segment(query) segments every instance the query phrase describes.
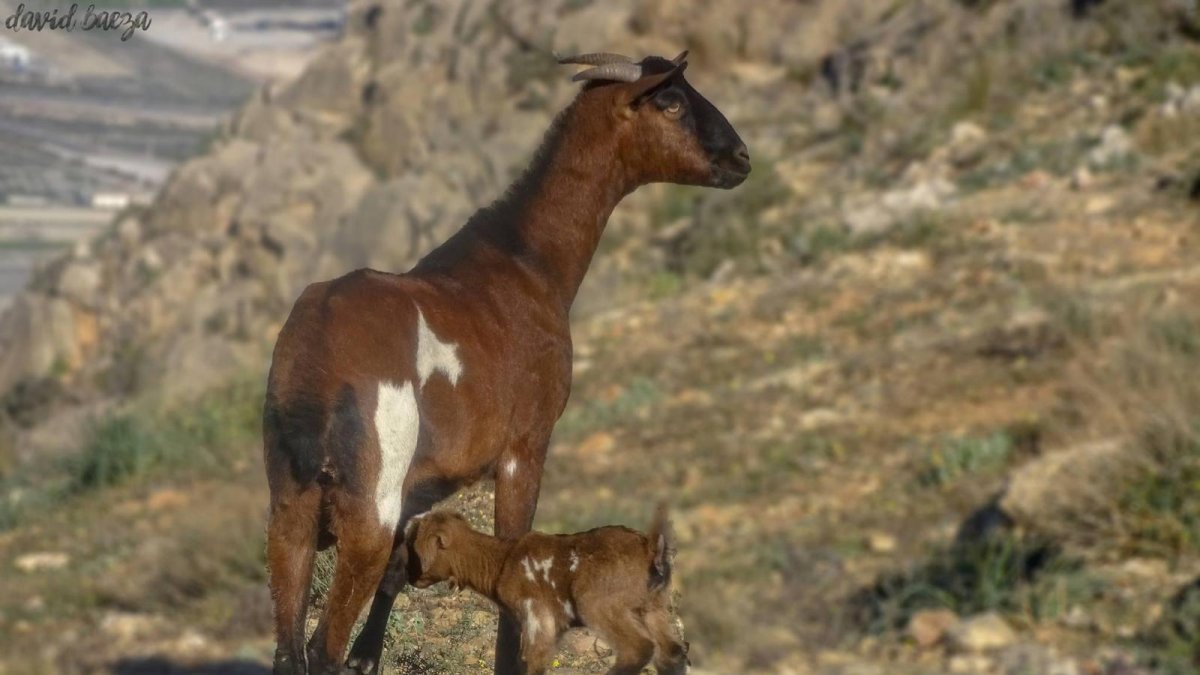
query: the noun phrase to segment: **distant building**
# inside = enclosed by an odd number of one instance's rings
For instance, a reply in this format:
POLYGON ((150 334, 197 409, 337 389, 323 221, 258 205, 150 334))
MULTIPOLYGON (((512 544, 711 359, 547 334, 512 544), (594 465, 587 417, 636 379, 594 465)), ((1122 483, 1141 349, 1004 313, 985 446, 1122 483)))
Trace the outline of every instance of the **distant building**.
POLYGON ((29 49, 21 45, 9 41, 0 36, 0 65, 22 70, 30 66, 32 60, 32 56, 29 49))
POLYGON ((128 207, 132 202, 132 198, 128 193, 120 192, 97 192, 92 195, 91 204, 92 208, 111 210, 119 210, 128 207))
POLYGON ((48 198, 42 195, 22 194, 8 194, 5 199, 7 205, 15 207, 41 207, 46 206, 51 202, 48 198))
POLYGON ((216 12, 211 10, 203 10, 201 13, 201 21, 208 27, 212 39, 217 42, 222 42, 228 37, 230 30, 230 24, 226 19, 216 12))

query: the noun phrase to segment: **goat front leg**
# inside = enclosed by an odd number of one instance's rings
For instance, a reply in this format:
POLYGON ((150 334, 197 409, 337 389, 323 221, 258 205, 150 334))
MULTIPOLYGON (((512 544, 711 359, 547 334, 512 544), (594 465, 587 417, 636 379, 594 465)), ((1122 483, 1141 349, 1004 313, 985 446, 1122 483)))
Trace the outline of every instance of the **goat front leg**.
MULTIPOLYGON (((532 526, 538 500, 544 460, 549 439, 527 446, 533 448, 534 452, 513 452, 501 461, 496 477, 495 500, 495 536, 507 539, 516 539, 529 532, 532 526)), ((521 632, 517 621, 506 612, 501 612, 496 644, 495 675, 522 675, 525 671, 520 652, 521 632)))

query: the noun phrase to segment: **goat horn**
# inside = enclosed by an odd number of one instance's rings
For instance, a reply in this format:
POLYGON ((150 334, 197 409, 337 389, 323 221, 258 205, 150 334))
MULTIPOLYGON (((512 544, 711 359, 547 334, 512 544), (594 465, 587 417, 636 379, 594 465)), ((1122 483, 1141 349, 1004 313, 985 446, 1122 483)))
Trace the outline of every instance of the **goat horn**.
POLYGON ((686 61, 687 56, 689 52, 688 50, 684 50, 672 60, 672 63, 677 66, 686 61))
POLYGON ((642 76, 642 66, 631 63, 610 63, 580 72, 573 77, 572 81, 595 80, 605 80, 629 82, 637 82, 642 76))
POLYGON ((593 53, 570 56, 562 56, 555 54, 558 64, 573 64, 599 66, 616 63, 633 63, 631 58, 620 54, 604 52, 599 53, 593 53))

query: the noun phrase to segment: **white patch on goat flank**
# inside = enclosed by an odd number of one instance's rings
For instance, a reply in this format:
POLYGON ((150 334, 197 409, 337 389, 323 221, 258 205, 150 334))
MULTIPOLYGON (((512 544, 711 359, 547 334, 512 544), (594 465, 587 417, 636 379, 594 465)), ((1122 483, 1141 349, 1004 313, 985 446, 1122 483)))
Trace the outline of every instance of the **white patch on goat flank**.
POLYGON ((509 459, 504 468, 504 469, 508 477, 513 477, 517 470, 517 459, 509 459))
POLYGON ((533 570, 531 566, 531 559, 528 557, 523 558, 521 563, 526 577, 530 582, 536 581, 533 570))
POLYGON ((570 553, 570 564, 569 569, 572 573, 577 570, 580 560, 577 552, 573 548, 570 553))
POLYGON ((440 370, 447 376, 452 385, 456 385, 462 370, 462 364, 458 358, 456 344, 452 343, 442 342, 431 330, 418 307, 418 335, 416 359, 416 365, 421 387, 425 385, 430 376, 436 371, 440 370))
POLYGON ((563 600, 562 604, 565 614, 569 620, 574 620, 575 616, 574 609, 570 600, 563 600))
POLYGON ((400 517, 402 505, 402 486, 416 448, 419 428, 419 415, 412 383, 406 382, 399 386, 389 382, 380 382, 374 419, 380 450, 380 467, 375 494, 379 522, 390 531, 394 531, 400 517))

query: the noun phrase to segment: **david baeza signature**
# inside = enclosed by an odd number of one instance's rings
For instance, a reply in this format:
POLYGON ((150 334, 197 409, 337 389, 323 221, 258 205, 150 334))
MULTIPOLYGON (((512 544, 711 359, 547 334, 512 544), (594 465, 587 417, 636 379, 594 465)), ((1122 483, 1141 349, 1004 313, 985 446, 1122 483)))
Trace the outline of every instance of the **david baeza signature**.
POLYGON ((97 10, 94 4, 88 5, 81 18, 78 15, 79 5, 74 3, 63 13, 57 8, 50 10, 27 10, 24 3, 20 3, 13 14, 7 17, 4 24, 5 28, 14 32, 22 30, 41 31, 45 29, 72 31, 77 27, 84 31, 99 30, 109 31, 122 30, 120 41, 126 41, 138 30, 147 31, 151 24, 151 18, 148 12, 142 11, 136 13, 116 10, 97 10))

